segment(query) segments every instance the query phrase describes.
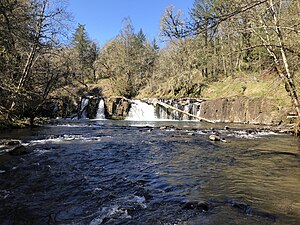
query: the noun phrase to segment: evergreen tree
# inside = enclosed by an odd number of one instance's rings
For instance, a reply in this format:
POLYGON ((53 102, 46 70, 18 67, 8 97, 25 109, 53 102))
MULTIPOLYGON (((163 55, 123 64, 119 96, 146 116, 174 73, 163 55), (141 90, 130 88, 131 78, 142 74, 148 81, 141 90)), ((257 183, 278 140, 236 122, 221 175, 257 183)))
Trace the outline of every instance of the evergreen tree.
POLYGON ((76 29, 74 35, 73 33, 72 45, 74 49, 75 54, 73 59, 76 63, 73 64, 74 69, 75 73, 75 77, 77 77, 80 82, 84 83, 88 80, 95 80, 96 78, 94 66, 94 63, 97 57, 98 52, 98 48, 96 43, 90 40, 86 31, 85 27, 86 26, 82 24, 78 24, 78 26, 76 29))

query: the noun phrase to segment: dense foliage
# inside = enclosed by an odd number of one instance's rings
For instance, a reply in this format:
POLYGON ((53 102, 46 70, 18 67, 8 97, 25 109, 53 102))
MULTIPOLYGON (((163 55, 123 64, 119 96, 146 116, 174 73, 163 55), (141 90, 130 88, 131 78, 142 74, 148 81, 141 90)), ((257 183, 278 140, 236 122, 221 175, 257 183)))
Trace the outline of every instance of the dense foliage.
POLYGON ((172 6, 168 7, 161 19, 161 37, 165 44, 160 50, 155 40, 149 41, 142 30, 135 31, 129 18, 124 18, 122 31, 100 48, 89 38, 84 25, 79 24, 73 34, 70 41, 65 40, 70 20, 63 1, 49 0, 1 0, 0 5, 0 114, 8 119, 39 116, 43 107, 52 99, 60 97, 61 90, 74 94, 71 90, 86 87, 103 85, 103 81, 110 81, 111 94, 129 97, 144 96, 181 97, 200 96, 204 88, 210 83, 228 77, 236 78, 241 74, 267 73, 279 78, 285 87, 298 114, 300 114, 296 80, 300 70, 300 4, 298 0, 195 0, 186 18, 172 6))

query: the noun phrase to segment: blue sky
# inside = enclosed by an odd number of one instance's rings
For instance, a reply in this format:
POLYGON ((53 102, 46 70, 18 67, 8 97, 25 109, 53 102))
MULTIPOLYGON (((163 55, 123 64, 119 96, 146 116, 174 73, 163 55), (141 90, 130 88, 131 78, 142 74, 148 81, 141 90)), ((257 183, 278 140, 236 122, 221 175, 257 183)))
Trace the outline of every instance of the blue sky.
POLYGON ((141 27, 149 39, 158 38, 159 30, 159 25, 160 19, 163 14, 166 7, 170 5, 174 5, 176 9, 180 9, 184 12, 184 17, 188 17, 188 10, 192 7, 194 0, 69 0, 69 5, 68 10, 73 14, 75 26, 79 23, 87 25, 85 26, 90 38, 97 41, 102 46, 109 40, 115 37, 120 31, 122 27, 122 20, 126 17, 130 17, 136 32, 137 32, 141 27))

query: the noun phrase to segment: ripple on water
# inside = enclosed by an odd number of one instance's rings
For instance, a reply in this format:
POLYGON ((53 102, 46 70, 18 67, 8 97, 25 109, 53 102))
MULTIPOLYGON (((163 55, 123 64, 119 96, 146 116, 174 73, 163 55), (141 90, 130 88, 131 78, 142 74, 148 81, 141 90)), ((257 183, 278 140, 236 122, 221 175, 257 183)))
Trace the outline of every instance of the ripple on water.
POLYGON ((0 224, 7 224, 146 224, 277 224, 293 224, 300 219, 299 199, 300 174, 299 167, 298 140, 292 137, 265 132, 250 133, 245 131, 196 129, 191 131, 186 128, 170 130, 161 130, 154 124, 151 128, 127 127, 123 123, 103 126, 94 125, 56 126, 33 130, 27 136, 22 133, 28 148, 33 148, 33 154, 1 160, 0 170, 7 172, 0 173, 0 224), (208 141, 208 134, 219 132, 222 137, 231 139, 227 144, 208 141), (196 207, 183 207, 182 204, 189 204, 205 201, 211 207, 203 211, 196 207), (276 214, 276 221, 271 220, 276 214))

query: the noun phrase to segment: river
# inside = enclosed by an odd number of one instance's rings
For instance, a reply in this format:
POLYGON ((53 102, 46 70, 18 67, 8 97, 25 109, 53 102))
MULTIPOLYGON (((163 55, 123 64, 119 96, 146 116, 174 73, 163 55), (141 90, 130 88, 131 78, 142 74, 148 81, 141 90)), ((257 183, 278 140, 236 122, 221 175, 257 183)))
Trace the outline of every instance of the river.
POLYGON ((212 129, 210 124, 195 122, 177 122, 173 121, 153 122, 112 121, 108 120, 98 121, 85 120, 76 122, 68 121, 40 128, 5 131, 0 134, 0 139, 21 139, 31 153, 20 156, 11 156, 6 153, 0 153, 0 224, 85 224, 89 225, 104 224, 253 224, 300 224, 300 172, 299 139, 293 136, 262 131, 246 131, 247 127, 235 125, 226 130, 222 124, 217 125, 212 129), (228 142, 212 142, 207 137, 216 132, 228 142))

